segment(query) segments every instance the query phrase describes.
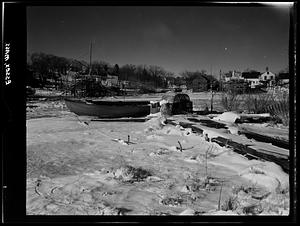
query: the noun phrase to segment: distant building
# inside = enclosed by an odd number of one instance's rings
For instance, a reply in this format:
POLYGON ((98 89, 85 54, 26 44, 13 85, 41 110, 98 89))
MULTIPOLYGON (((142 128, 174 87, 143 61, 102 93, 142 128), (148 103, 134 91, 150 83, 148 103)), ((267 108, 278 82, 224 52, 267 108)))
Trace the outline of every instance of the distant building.
POLYGON ((231 73, 232 73, 231 79, 235 80, 239 80, 244 79, 242 77, 242 73, 238 71, 233 70, 231 73))
POLYGON ((289 73, 279 73, 276 79, 277 80, 277 84, 280 85, 285 85, 289 84, 290 77, 289 73))
POLYGON ((249 72, 243 72, 242 74, 242 78, 250 83, 250 87, 252 88, 256 88, 261 85, 263 84, 260 81, 260 77, 261 73, 256 71, 251 71, 249 72))
POLYGON ((275 74, 273 74, 273 73, 269 71, 268 66, 266 69, 266 73, 265 71, 264 73, 260 75, 260 80, 264 81, 267 85, 268 86, 273 86, 275 83, 275 74))
POLYGON ((107 77, 106 81, 108 82, 108 86, 118 86, 119 84, 118 80, 118 76, 114 75, 107 75, 107 77))
POLYGON ((123 81, 119 81, 119 85, 121 89, 136 89, 140 88, 141 85, 142 84, 136 81, 121 80, 123 81))
POLYGON ((229 72, 224 74, 223 78, 225 79, 222 79, 226 82, 233 80, 239 80, 243 79, 242 74, 241 72, 233 70, 234 71, 229 71, 229 72))
POLYGON ((229 82, 230 81, 232 77, 232 73, 231 72, 227 72, 229 73, 225 73, 223 76, 223 80, 226 82, 229 82))
POLYGON ((118 76, 108 74, 105 76, 100 76, 96 79, 98 80, 96 81, 101 80, 102 85, 109 87, 116 86, 114 87, 119 87, 120 84, 119 83, 118 76))
POLYGON ((126 88, 130 87, 130 82, 126 80, 122 80, 121 82, 120 80, 120 87, 125 89, 126 88))

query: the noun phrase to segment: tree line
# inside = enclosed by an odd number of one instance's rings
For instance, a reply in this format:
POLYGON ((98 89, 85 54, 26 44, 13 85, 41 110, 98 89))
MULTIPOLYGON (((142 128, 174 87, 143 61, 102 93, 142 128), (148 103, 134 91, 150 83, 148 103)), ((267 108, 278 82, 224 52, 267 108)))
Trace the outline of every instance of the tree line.
POLYGON ((62 75, 67 75, 70 71, 77 72, 79 76, 89 74, 103 76, 110 75, 114 75, 118 76, 119 80, 135 81, 152 83, 156 87, 166 87, 168 81, 176 82, 181 84, 180 78, 175 78, 174 73, 166 70, 163 67, 155 65, 140 65, 126 64, 120 67, 118 64, 112 65, 110 63, 103 61, 93 61, 90 66, 87 62, 82 60, 70 59, 63 57, 59 57, 54 55, 42 53, 34 53, 28 55, 28 60, 27 65, 28 71, 33 72, 32 74, 35 74, 35 77, 43 81, 50 79, 58 80, 62 75))
POLYGON ((93 61, 90 66, 86 61, 66 58, 44 53, 33 53, 28 55, 27 69, 32 73, 28 73, 28 80, 32 80, 33 76, 43 84, 48 78, 56 81, 60 80, 63 75, 67 75, 71 71, 76 72, 78 76, 87 74, 103 76, 110 75, 117 75, 119 80, 133 81, 143 83, 154 88, 167 88, 167 86, 171 84, 177 86, 191 83, 192 80, 200 76, 205 75, 210 81, 217 81, 212 75, 207 75, 205 70, 197 71, 184 71, 176 75, 172 72, 165 70, 163 67, 155 65, 142 65, 126 64, 122 66, 115 64, 114 65, 104 61, 93 61))

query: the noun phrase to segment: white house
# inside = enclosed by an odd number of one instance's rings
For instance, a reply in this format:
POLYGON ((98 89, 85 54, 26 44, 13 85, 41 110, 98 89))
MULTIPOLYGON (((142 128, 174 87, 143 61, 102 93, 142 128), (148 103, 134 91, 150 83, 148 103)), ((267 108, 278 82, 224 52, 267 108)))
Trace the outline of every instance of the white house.
POLYGON ((119 86, 118 76, 112 75, 107 75, 106 81, 108 86, 119 86))
POLYGON ((266 69, 266 73, 265 71, 264 73, 260 75, 260 79, 263 81, 267 82, 268 86, 273 86, 275 83, 275 74, 273 74, 273 73, 269 71, 268 66, 266 69))
POLYGON ((242 77, 242 73, 238 71, 233 70, 232 72, 232 76, 231 79, 239 80, 244 79, 242 77))
POLYGON ((260 79, 258 78, 247 78, 246 80, 250 83, 250 87, 253 88, 255 88, 259 85, 261 85, 260 79))
POLYGON ((230 71, 223 76, 223 77, 226 83, 227 82, 233 80, 243 80, 244 78, 242 77, 242 73, 234 70, 232 71, 230 71))
POLYGON ((260 72, 252 71, 248 71, 250 72, 243 72, 242 74, 242 78, 243 76, 244 80, 250 83, 250 87, 252 88, 256 88, 257 86, 261 85, 260 78, 260 72))
POLYGON ((278 84, 281 85, 285 85, 289 84, 289 77, 290 79, 289 73, 285 72, 281 72, 283 73, 279 73, 278 76, 278 84))
POLYGON ((224 78, 225 82, 227 82, 231 80, 231 76, 229 75, 225 75, 224 78))

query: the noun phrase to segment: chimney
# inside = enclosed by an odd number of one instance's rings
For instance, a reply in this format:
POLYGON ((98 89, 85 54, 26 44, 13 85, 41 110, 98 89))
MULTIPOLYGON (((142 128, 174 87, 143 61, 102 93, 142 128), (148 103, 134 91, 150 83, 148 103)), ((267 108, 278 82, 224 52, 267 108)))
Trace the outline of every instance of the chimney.
POLYGON ((269 68, 267 66, 266 69, 267 73, 269 70, 269 68))

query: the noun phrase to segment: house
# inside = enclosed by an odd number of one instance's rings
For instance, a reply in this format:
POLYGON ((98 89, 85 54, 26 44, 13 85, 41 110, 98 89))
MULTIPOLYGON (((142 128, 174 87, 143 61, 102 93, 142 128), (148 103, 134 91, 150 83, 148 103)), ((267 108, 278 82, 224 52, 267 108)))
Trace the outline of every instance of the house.
POLYGON ((223 76, 223 80, 226 82, 228 82, 232 80, 239 80, 243 79, 242 74, 241 72, 233 70, 234 71, 229 71, 229 72, 224 74, 223 76))
POLYGON ((260 75, 260 80, 266 83, 268 87, 269 86, 273 86, 275 83, 275 74, 273 74, 273 73, 269 71, 268 67, 266 67, 266 72, 264 72, 264 73, 260 75))
POLYGON ((120 88, 123 89, 130 87, 130 81, 125 80, 121 80, 123 81, 120 81, 120 88))
POLYGON ((107 75, 107 77, 106 81, 107 81, 109 86, 118 86, 119 84, 118 80, 118 76, 114 75, 107 75))
POLYGON ((137 86, 137 82, 125 80, 121 80, 123 81, 119 81, 120 88, 123 89, 132 89, 137 88, 138 84, 137 86))
POLYGON ((283 72, 281 73, 279 73, 276 79, 277 80, 277 84, 280 85, 285 85, 289 84, 289 77, 290 79, 289 73, 283 72))
POLYGON ((229 70, 229 72, 224 74, 223 79, 225 82, 229 82, 230 81, 232 77, 232 74, 229 70))
POLYGON ((261 73, 256 71, 250 71, 248 72, 243 72, 242 74, 242 78, 250 83, 250 87, 252 88, 256 88, 261 85, 263 84, 260 81, 260 77, 261 73))
POLYGON ((242 75, 242 73, 238 71, 233 70, 232 73, 232 79, 235 80, 243 80, 242 75))
POLYGON ((119 83, 118 76, 114 75, 107 74, 107 76, 101 76, 101 81, 102 85, 109 87, 115 86, 113 87, 119 87, 119 83))

